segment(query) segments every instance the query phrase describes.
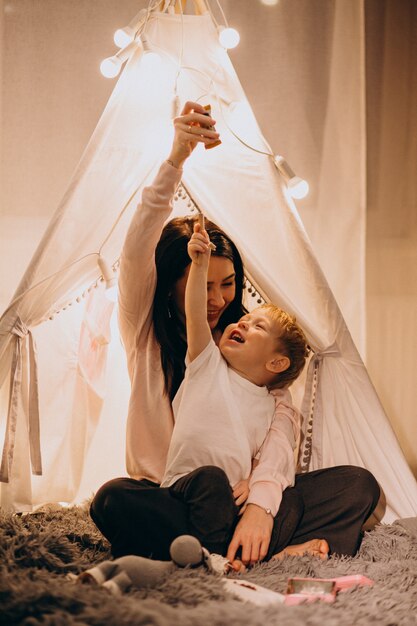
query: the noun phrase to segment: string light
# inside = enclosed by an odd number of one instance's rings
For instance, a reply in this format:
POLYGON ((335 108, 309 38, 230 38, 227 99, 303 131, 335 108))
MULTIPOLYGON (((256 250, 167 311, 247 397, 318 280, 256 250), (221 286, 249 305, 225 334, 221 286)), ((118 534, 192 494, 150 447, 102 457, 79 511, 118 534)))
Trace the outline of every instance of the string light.
POLYGON ((136 31, 128 26, 124 27, 124 28, 116 30, 113 37, 115 45, 121 49, 125 47, 132 42, 135 36, 136 31))
POLYGON ((180 102, 179 96, 175 93, 172 99, 171 104, 171 117, 174 118, 178 116, 180 112, 181 103, 180 102))
POLYGON ((119 74, 122 64, 118 58, 115 55, 114 57, 110 57, 103 60, 100 65, 100 70, 103 76, 107 78, 114 78, 119 74))
POLYGON ((141 25, 145 21, 147 13, 147 9, 142 9, 129 23, 128 25, 120 29, 118 28, 114 34, 114 42, 120 49, 125 47, 134 40, 135 36, 141 25))
POLYGON ((117 280, 115 275, 105 259, 99 254, 97 261, 99 267, 104 281, 106 289, 105 294, 108 300, 115 302, 117 301, 117 280))
POLYGON ((268 152, 256 148, 245 141, 242 138, 237 132, 243 132, 247 135, 250 130, 255 133, 253 137, 249 139, 253 144, 254 139, 258 134, 258 130, 255 118, 254 118, 248 103, 241 101, 240 102, 232 101, 229 105, 228 109, 233 123, 232 129, 226 121, 226 126, 233 136, 243 145, 249 149, 256 152, 273 158, 274 163, 276 167, 285 180, 288 191, 292 198, 297 199, 301 199, 307 196, 309 192, 309 186, 306 180, 301 178, 295 174, 285 159, 279 155, 274 155, 271 148, 263 137, 263 140, 268 148, 268 152))
POLYGON ((294 199, 303 199, 308 195, 309 191, 309 185, 307 181, 297 176, 296 176, 287 183, 290 194, 294 199))
POLYGON ((142 34, 140 38, 143 48, 144 56, 143 54, 142 63, 146 71, 152 71, 158 70, 161 64, 161 59, 160 55, 153 50, 144 34, 142 34))
POLYGON ((237 30, 233 28, 229 27, 224 27, 219 27, 219 41, 222 46, 227 49, 233 49, 239 44, 240 40, 240 36, 237 30))
MULTIPOLYGON (((114 77, 118 75, 123 64, 142 43, 145 58, 151 61, 151 65, 156 60, 159 65, 161 59, 159 55, 151 49, 146 38, 143 34, 126 45, 113 56, 103 60, 100 66, 102 74, 107 77, 114 77)), ((273 157, 275 165, 285 179, 289 191, 292 197, 298 199, 304 198, 308 194, 309 186, 306 181, 295 175, 284 158, 279 155, 273 156, 272 150, 268 153, 255 149, 243 141, 228 127, 234 136, 249 149, 273 157)), ((98 256, 98 264, 103 274, 103 279, 106 283, 106 296, 112 300, 117 301, 117 279, 103 257, 98 256)), ((223 26, 219 28, 219 38, 223 46, 229 48, 236 46, 240 40, 239 34, 235 29, 223 26)), ((234 113, 247 124, 246 115, 253 115, 248 103, 230 102, 230 111, 234 113)), ((3 313, 3 315, 8 311, 30 291, 66 269, 68 268, 64 267, 31 286, 14 299, 3 313)), ((130 36, 130 28, 137 33, 142 21, 146 21, 147 10, 141 10, 128 26, 118 30, 125 31, 130 36)), ((178 95, 176 93, 171 102, 172 116, 178 115, 180 106, 178 95)), ((98 286, 96 282, 75 299, 77 303, 98 286)), ((59 310, 53 312, 48 319, 52 320, 56 314, 72 305, 71 301, 59 310)), ((87 257, 95 253, 90 253, 73 262, 68 267, 78 263, 87 257)), ((131 197, 120 214, 116 224, 130 202, 131 197)), ((132 197, 137 193, 139 187, 133 192, 132 197)), ((271 0, 263 4, 274 4, 271 0)))
POLYGON ((124 48, 120 50, 114 55, 103 60, 100 65, 100 70, 103 76, 107 78, 114 78, 119 74, 123 64, 140 45, 140 40, 138 39, 133 41, 124 48))
POLYGON ((275 165, 280 173, 284 178, 286 182, 288 190, 291 196, 296 199, 301 199, 307 196, 309 189, 308 182, 296 175, 282 155, 276 155, 274 158, 275 165))
POLYGON ((119 74, 124 63, 139 46, 142 45, 144 54, 143 57, 142 62, 146 70, 153 72, 159 68, 161 61, 161 56, 152 49, 146 37, 142 34, 124 48, 120 50, 114 55, 103 60, 100 66, 101 73, 107 78, 114 78, 119 74))

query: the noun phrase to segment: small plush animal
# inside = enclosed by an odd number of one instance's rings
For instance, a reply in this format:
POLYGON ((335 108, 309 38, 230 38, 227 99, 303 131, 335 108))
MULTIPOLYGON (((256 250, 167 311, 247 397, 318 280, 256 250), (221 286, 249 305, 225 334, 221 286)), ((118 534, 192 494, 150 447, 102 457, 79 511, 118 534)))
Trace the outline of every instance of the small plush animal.
POLYGON ((120 594, 132 587, 138 588, 154 586, 168 574, 172 572, 178 567, 205 565, 211 571, 218 573, 224 573, 227 568, 228 560, 218 555, 210 555, 208 551, 202 547, 197 538, 189 535, 182 535, 174 540, 170 547, 171 561, 159 561, 133 555, 128 555, 112 560, 107 560, 81 573, 78 577, 78 581, 85 584, 100 584, 114 594, 120 594))

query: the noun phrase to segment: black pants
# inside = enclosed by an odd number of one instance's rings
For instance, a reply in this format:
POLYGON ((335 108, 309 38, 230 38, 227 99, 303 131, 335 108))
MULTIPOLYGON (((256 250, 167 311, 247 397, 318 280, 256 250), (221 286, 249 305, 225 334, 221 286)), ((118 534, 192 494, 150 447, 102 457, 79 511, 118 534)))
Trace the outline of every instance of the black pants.
MULTIPOLYGON (((130 478, 118 478, 105 483, 96 494, 90 508, 91 517, 99 529, 111 544, 113 557, 131 554, 169 561, 169 546, 176 537, 183 534, 193 534, 211 552, 225 554, 239 518, 231 487, 223 470, 210 466, 198 469, 178 481, 171 488, 161 488, 155 483, 145 480, 138 481, 130 478)), ((294 487, 285 489, 278 513, 275 518, 267 560, 287 546, 301 543, 316 538, 327 540, 331 553, 354 556, 360 544, 362 527, 377 505, 380 493, 379 486, 371 473, 362 468, 350 466, 339 466, 297 475, 294 487)))

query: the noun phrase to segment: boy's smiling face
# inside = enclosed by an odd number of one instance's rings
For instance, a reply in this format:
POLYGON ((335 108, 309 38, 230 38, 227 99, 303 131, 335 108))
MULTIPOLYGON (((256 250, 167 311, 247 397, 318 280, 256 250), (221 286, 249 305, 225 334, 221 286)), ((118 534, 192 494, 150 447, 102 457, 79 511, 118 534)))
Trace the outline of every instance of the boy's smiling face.
POLYGON ((288 359, 281 352, 279 348, 280 327, 278 323, 274 321, 265 309, 256 309, 242 317, 238 322, 227 326, 219 342, 219 348, 223 356, 230 366, 245 377, 258 384, 253 378, 261 375, 265 366, 265 374, 269 371, 265 365, 277 359, 288 359))

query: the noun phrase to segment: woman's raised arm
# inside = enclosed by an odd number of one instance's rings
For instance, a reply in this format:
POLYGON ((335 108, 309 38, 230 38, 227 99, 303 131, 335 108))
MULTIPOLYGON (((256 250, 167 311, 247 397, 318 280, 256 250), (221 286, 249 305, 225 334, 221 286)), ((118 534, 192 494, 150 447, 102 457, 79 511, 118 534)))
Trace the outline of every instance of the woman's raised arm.
POLYGON ((174 167, 181 168, 184 162, 190 155, 198 143, 202 143, 208 146, 219 139, 219 134, 213 128, 216 121, 209 116, 203 106, 198 103, 191 102, 187 102, 184 107, 180 116, 174 119, 175 134, 172 148, 168 160, 174 167))
POLYGON ((174 120, 175 133, 172 148, 168 159, 162 165, 152 185, 143 190, 142 199, 133 217, 127 234, 122 252, 119 282, 119 317, 121 333, 127 352, 134 350, 138 336, 148 332, 152 324, 152 308, 156 282, 156 271, 154 258, 155 250, 164 225, 172 210, 172 199, 181 178, 183 164, 192 152, 198 143, 209 144, 218 138, 218 133, 209 128, 215 121, 205 113, 204 109, 199 103, 187 102, 182 111, 181 115, 174 120))

